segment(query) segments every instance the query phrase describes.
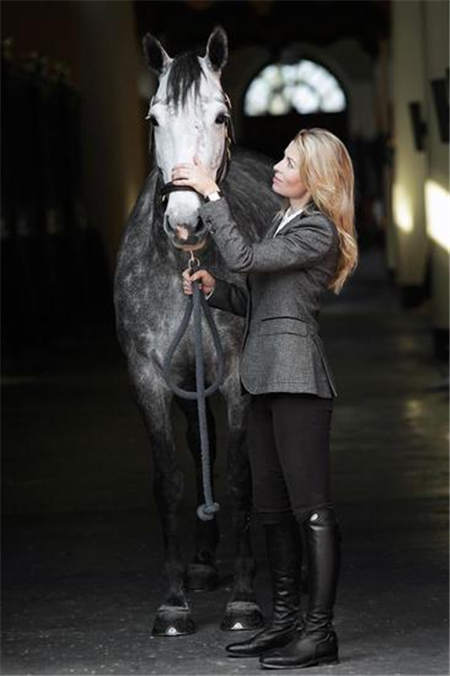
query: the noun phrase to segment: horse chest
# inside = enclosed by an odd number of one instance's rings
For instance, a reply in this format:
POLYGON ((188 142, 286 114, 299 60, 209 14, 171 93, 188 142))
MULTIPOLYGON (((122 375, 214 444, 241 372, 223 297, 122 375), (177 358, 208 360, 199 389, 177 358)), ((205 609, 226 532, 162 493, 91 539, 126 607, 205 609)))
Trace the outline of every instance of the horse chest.
MULTIPOLYGON (((131 331, 131 336, 134 350, 143 357, 151 360, 151 353, 155 352, 161 362, 167 354, 168 349, 178 330, 184 313, 186 301, 183 297, 183 303, 173 303, 167 302, 164 308, 159 307, 141 318, 141 321, 136 322, 131 331)), ((192 315, 191 320, 187 330, 178 345, 172 361, 172 368, 181 373, 195 368, 195 339, 192 315)), ((207 369, 212 367, 216 358, 214 345, 208 325, 203 317, 202 322, 202 339, 204 362, 207 369)))

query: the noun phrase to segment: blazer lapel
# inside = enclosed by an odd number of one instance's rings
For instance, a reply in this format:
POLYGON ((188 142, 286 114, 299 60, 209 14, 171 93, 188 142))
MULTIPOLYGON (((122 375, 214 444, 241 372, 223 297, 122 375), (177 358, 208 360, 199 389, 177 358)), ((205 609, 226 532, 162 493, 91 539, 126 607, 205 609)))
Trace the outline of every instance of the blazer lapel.
MULTIPOLYGON (((283 227, 281 232, 288 228, 292 225, 297 224, 303 218, 314 213, 320 213, 316 206, 310 202, 299 215, 294 217, 283 227)), ((272 238, 281 221, 280 219, 277 219, 275 223, 271 226, 263 237, 263 239, 268 239, 272 238)))
POLYGON ((263 237, 263 239, 268 239, 272 237, 276 230, 280 222, 280 221, 278 218, 275 223, 276 224, 273 224, 265 234, 263 237))

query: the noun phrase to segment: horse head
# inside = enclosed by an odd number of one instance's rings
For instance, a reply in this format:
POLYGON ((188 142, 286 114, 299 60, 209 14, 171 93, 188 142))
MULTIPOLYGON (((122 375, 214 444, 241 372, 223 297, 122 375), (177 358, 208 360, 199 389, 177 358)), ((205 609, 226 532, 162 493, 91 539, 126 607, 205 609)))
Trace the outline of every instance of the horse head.
POLYGON ((162 196, 166 199, 163 223, 164 231, 174 246, 185 250, 200 249, 205 245, 207 229, 199 217, 199 209, 203 198, 192 189, 171 184, 171 170, 178 163, 194 163, 194 156, 211 169, 216 181, 220 182, 226 172, 231 126, 231 115, 229 99, 222 89, 220 79, 222 70, 228 58, 227 37, 222 28, 216 27, 209 37, 204 57, 190 52, 171 58, 156 38, 147 33, 142 41, 148 67, 156 73, 159 79, 157 91, 151 99, 147 119, 151 121, 155 161, 161 173, 164 186, 162 196))

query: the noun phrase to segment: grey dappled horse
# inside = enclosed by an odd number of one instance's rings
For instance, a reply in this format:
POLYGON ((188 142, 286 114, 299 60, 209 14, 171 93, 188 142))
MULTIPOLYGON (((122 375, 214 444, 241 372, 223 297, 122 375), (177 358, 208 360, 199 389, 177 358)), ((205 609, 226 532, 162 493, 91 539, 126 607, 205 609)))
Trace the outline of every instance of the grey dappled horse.
MULTIPOLYGON (((147 178, 124 230, 116 267, 114 296, 118 339, 127 359, 131 384, 138 405, 143 415, 154 459, 154 492, 162 526, 165 557, 164 570, 169 588, 157 612, 152 633, 166 636, 192 633, 195 629, 184 590, 213 588, 218 580, 215 553, 219 538, 217 520, 196 521, 194 560, 186 567, 181 555, 178 531, 180 506, 183 493, 183 476, 177 463, 170 406, 174 398, 186 417, 188 445, 194 459, 198 503, 203 502, 199 435, 196 401, 178 398, 167 385, 151 355, 154 350, 161 364, 190 299, 183 293, 181 272, 188 266, 189 250, 194 249, 201 265, 220 277, 245 287, 243 274, 230 272, 197 213, 201 197, 192 190, 169 191, 163 204, 160 190, 170 182, 171 168, 179 162, 192 162, 195 154, 214 171, 223 191, 242 230, 251 239, 260 239, 280 204, 270 187, 272 172, 270 164, 252 153, 233 151, 226 176, 230 106, 220 84, 220 75, 227 58, 227 39, 222 29, 218 28, 210 34, 204 58, 190 53, 171 59, 157 40, 148 34, 144 37, 144 49, 149 67, 159 74, 159 84, 149 108, 156 165, 147 178)), ((213 313, 220 335, 225 357, 225 376, 219 391, 225 400, 228 426, 227 479, 231 506, 235 553, 233 585, 221 625, 222 629, 248 629, 262 625, 262 614, 255 600, 253 585, 255 565, 250 543, 251 483, 245 440, 246 415, 249 397, 241 394, 238 372, 238 358, 243 329, 243 318, 214 309, 213 313)), ((179 387, 195 390, 195 374, 193 332, 187 331, 175 353, 171 374, 179 387)), ((214 381, 216 373, 215 352, 211 335, 206 323, 203 331, 206 387, 214 381)), ((209 405, 207 414, 212 464, 215 456, 215 422, 209 405)))

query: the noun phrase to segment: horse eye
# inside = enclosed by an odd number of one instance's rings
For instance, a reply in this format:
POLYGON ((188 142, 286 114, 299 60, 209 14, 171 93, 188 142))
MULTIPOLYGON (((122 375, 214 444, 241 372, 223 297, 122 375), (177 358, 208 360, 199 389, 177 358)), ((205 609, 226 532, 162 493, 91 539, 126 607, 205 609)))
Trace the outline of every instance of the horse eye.
POLYGON ((217 124, 222 124, 226 122, 228 116, 224 113, 219 113, 216 118, 215 121, 217 124))
POLYGON ((159 124, 156 118, 153 114, 150 114, 148 119, 149 119, 152 125, 156 127, 159 124))

